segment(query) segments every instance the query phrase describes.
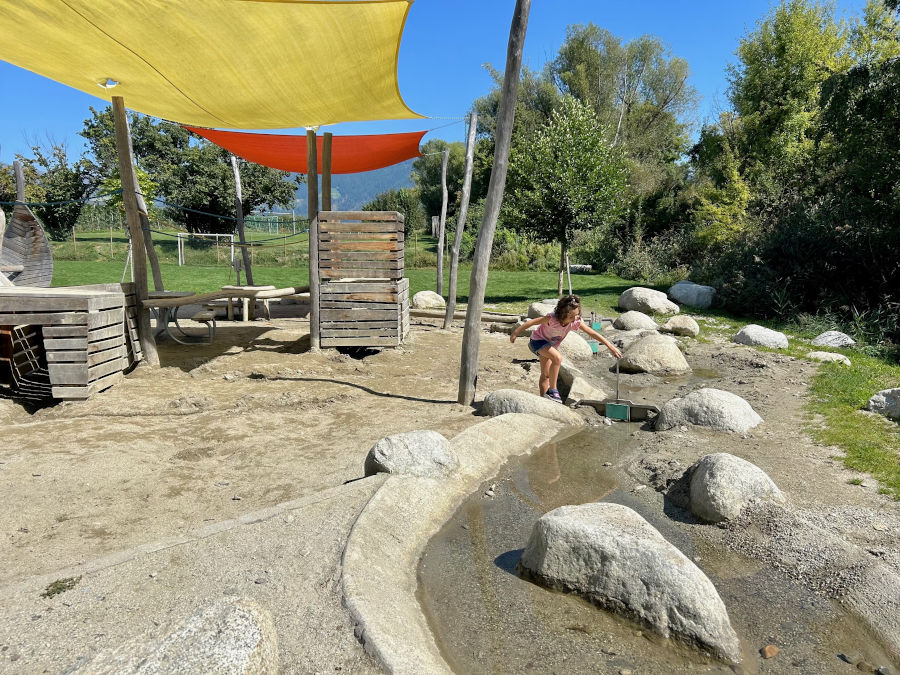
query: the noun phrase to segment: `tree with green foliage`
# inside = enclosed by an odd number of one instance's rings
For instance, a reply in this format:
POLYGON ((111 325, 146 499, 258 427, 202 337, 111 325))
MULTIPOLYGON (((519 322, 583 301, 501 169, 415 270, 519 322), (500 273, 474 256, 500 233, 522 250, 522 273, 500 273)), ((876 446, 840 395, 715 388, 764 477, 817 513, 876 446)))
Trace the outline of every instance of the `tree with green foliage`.
POLYGON ((426 142, 421 149, 422 155, 414 160, 411 175, 424 210, 426 217, 440 215, 442 202, 442 186, 441 182, 442 152, 449 147, 450 151, 447 170, 448 204, 448 216, 456 213, 456 198, 462 188, 465 152, 465 145, 460 142, 449 143, 441 139, 433 139, 426 142))
POLYGON ((603 128, 591 107, 569 96, 552 112, 547 123, 532 136, 517 139, 511 151, 506 198, 504 204, 504 222, 547 241, 558 241, 561 247, 558 292, 562 292, 565 256, 576 230, 593 230, 610 225, 619 216, 623 203, 626 175, 621 153, 610 145, 609 132, 603 128))
MULTIPOLYGON (((129 117, 135 158, 138 169, 145 172, 157 187, 157 194, 144 194, 149 206, 155 196, 173 205, 165 208, 168 216, 192 232, 231 233, 235 227, 234 214, 235 187, 229 152, 205 140, 195 136, 179 125, 132 113, 129 117)), ((292 177, 289 173, 247 162, 242 165, 241 175, 243 212, 247 214, 260 207, 290 207, 294 201, 296 190, 306 180, 301 176, 292 177)), ((92 117, 86 120, 81 135, 88 141, 93 169, 99 175, 107 177, 118 175, 113 118, 111 108, 100 111, 91 108, 92 117)))
POLYGON ((403 188, 399 189, 392 189, 378 194, 374 199, 363 205, 362 210, 371 211, 396 211, 404 214, 404 230, 407 235, 414 231, 421 230, 425 227, 426 215, 417 188, 403 188))
MULTIPOLYGON (((31 208, 41 221, 48 236, 52 239, 61 240, 68 237, 84 206, 84 200, 89 197, 97 186, 97 177, 89 163, 83 159, 70 163, 65 145, 56 144, 48 148, 32 147, 32 158, 17 157, 23 163, 26 176, 26 199, 47 203, 44 205, 36 205, 31 208), (29 190, 31 182, 34 186, 29 190)), ((13 180, 12 193, 14 199, 15 189, 13 180)))

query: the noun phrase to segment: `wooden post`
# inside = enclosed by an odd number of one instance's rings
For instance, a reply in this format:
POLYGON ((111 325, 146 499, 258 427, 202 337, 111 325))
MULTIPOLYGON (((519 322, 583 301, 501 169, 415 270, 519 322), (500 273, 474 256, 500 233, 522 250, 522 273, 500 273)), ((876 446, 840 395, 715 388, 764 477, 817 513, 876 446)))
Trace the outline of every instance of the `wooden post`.
POLYGON ((134 185, 141 224, 141 228, 144 240, 147 257, 150 263, 151 272, 154 283, 154 287, 156 291, 163 291, 164 287, 158 260, 152 238, 151 225, 146 204, 140 189, 135 175, 134 185))
POLYGON ((457 217, 457 225, 453 245, 450 250, 451 254, 449 285, 445 317, 443 328, 448 329, 452 321, 456 305, 457 293, 459 256, 463 233, 465 227, 471 192, 471 188, 474 158, 474 149, 477 121, 477 113, 470 113, 464 171, 464 178, 461 197, 461 202, 457 217))
POLYGON ((511 24, 500 107, 495 135, 495 147, 492 171, 485 202, 484 216, 476 243, 462 346, 458 399, 459 404, 469 405, 474 401, 477 376, 477 367, 481 328, 479 320, 483 309, 490 254, 506 181, 509 151, 519 84, 521 63, 531 0, 517 0, 511 24))
POLYGON ((25 184, 24 169, 22 163, 17 160, 14 163, 14 169, 16 192, 16 201, 21 202, 25 202, 25 184))
POLYGON ((318 252, 318 180, 317 157, 317 134, 315 129, 307 128, 307 164, 309 239, 309 274, 310 296, 310 345, 312 350, 316 350, 320 347, 319 324, 319 285, 318 252))
POLYGON ((561 253, 559 267, 557 297, 562 297, 563 292, 564 274, 564 268, 566 261, 566 256, 567 258, 565 240, 561 244, 561 253))
POLYGON ((431 221, 431 236, 434 237, 437 235, 439 219, 439 216, 432 216, 431 221))
POLYGON ((238 233, 241 246, 242 259, 246 277, 247 285, 254 285, 252 273, 252 251, 248 251, 245 234, 243 210, 242 209, 242 188, 240 172, 237 156, 231 155, 231 161, 235 183, 235 208, 238 233))
POLYGON ((77 242, 75 230, 75 229, 74 225, 72 228, 72 232, 73 244, 74 253, 77 254, 77 242))
POLYGON ((109 226, 110 244, 110 260, 112 260, 114 256, 113 243, 113 230, 112 225, 109 226))
POLYGON ((573 295, 573 291, 571 277, 570 264, 568 251, 566 251, 565 256, 565 262, 568 285, 569 295, 573 295))
POLYGON ((331 202, 332 162, 332 133, 326 131, 323 135, 322 162, 322 211, 328 211, 332 210, 331 202))
POLYGON ((150 366, 159 366, 159 359, 150 324, 150 310, 142 304, 148 297, 148 286, 145 245, 141 230, 141 222, 137 199, 130 131, 123 98, 114 96, 112 100, 119 168, 123 191, 123 201, 126 212, 126 219, 131 237, 132 254, 132 263, 134 274, 136 301, 138 316, 138 333, 143 355, 143 362, 150 366))
POLYGON ((449 146, 442 152, 442 167, 441 174, 442 196, 442 204, 438 232, 437 259, 437 276, 436 291, 438 295, 443 295, 443 262, 445 231, 448 199, 447 174, 449 155, 449 146))

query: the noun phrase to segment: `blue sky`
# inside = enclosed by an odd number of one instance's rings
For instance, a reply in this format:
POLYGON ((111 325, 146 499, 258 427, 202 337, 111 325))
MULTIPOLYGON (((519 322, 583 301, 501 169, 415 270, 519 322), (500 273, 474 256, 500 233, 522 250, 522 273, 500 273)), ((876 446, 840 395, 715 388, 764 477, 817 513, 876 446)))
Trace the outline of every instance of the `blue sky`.
MULTIPOLYGON (((688 60, 691 70, 691 82, 702 96, 697 115, 698 121, 714 118, 717 109, 727 106, 725 65, 733 60, 738 41, 765 15, 771 4, 768 0, 631 0, 533 0, 525 49, 525 64, 537 70, 555 56, 569 24, 592 22, 627 40, 645 33, 658 35, 674 54, 688 60)), ((410 12, 400 51, 399 80, 404 99, 413 110, 432 117, 458 117, 465 114, 473 100, 489 91, 492 82, 481 64, 490 63, 502 70, 514 0, 416 0, 410 12)), ((74 157, 81 153, 82 141, 77 134, 89 114, 88 106, 103 106, 105 102, 0 61, 0 161, 11 162, 15 153, 26 153, 33 142, 65 141, 74 157)), ((445 119, 342 124, 328 127, 335 134, 383 133, 427 129, 448 123, 445 119)), ((463 124, 454 124, 425 136, 463 140, 463 124)), ((860 13, 865 0, 838 0, 838 13, 847 16, 860 13)))

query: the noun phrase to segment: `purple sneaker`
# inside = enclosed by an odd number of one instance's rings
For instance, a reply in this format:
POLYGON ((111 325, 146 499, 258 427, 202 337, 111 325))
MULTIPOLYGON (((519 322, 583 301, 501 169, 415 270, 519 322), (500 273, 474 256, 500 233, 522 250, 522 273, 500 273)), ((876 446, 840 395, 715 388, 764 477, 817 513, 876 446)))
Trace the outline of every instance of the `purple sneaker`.
POLYGON ((563 402, 557 389, 548 389, 547 394, 546 392, 545 397, 558 403, 562 404, 563 402))

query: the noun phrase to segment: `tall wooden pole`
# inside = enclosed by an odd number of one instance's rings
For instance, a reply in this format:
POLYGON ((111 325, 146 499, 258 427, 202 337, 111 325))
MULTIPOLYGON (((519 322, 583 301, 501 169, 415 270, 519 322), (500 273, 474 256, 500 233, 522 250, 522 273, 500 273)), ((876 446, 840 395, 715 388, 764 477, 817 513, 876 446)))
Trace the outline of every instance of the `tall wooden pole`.
POLYGON ((148 286, 145 245, 141 230, 141 222, 135 186, 133 155, 129 126, 123 97, 112 97, 112 103, 115 127, 116 143, 121 182, 123 187, 123 201, 126 213, 126 219, 131 238, 132 255, 138 318, 138 333, 143 355, 143 362, 151 366, 159 366, 159 358, 150 325, 150 310, 142 304, 148 297, 148 286))
POLYGON ((463 337, 458 395, 458 403, 469 406, 474 400, 477 376, 477 365, 481 330, 480 319, 483 308, 491 249, 504 191, 519 82, 523 49, 526 33, 531 0, 517 0, 511 24, 500 107, 495 135, 495 148, 492 172, 486 197, 483 221, 477 238, 470 281, 469 298, 463 337))
POLYGON ((137 179, 136 172, 134 172, 134 187, 144 241, 145 248, 150 265, 151 273, 154 283, 154 289, 157 291, 163 291, 164 287, 157 255, 153 245, 151 227, 147 206, 139 186, 137 179))
POLYGON ((251 256, 246 241, 242 203, 242 188, 240 172, 237 156, 231 155, 231 161, 235 183, 235 205, 236 219, 243 264, 245 270, 247 285, 254 285, 252 274, 251 256))
POLYGON ((331 198, 332 168, 332 133, 326 131, 323 135, 322 162, 322 211, 332 211, 331 198))
POLYGON ((477 113, 471 112, 469 120, 469 130, 468 130, 464 171, 464 178, 461 197, 461 202, 457 217, 457 225, 453 245, 451 249, 451 257, 448 295, 443 329, 449 328, 456 308, 458 276, 458 264, 463 232, 465 227, 471 192, 471 188, 474 158, 474 149, 477 121, 477 113))
POLYGON ((24 169, 22 163, 17 160, 14 163, 14 169, 16 192, 16 201, 21 202, 25 202, 25 186, 24 169))
POLYGON ((441 181, 442 189, 442 204, 438 232, 437 257, 437 271, 436 290, 438 295, 443 295, 443 259, 446 217, 448 201, 447 172, 449 156, 449 146, 443 150, 442 159, 441 181))
POLYGON ((309 237, 309 267, 310 305, 310 343, 311 349, 315 350, 320 347, 319 304, 318 233, 318 180, 317 157, 317 134, 315 129, 307 128, 307 165, 309 237))

